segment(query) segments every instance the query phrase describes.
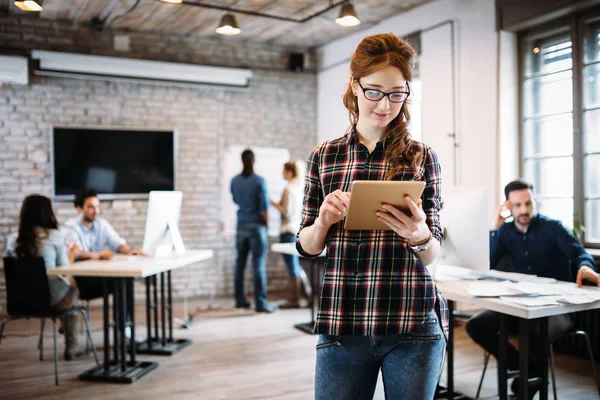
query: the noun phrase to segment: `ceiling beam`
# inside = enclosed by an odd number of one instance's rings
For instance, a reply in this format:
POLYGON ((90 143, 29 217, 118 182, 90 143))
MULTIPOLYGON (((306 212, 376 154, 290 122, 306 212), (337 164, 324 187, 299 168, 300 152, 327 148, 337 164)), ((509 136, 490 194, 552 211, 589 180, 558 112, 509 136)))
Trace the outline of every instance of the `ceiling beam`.
MULTIPOLYGON (((254 16, 296 23, 303 23, 323 14, 344 3, 349 0, 330 1, 329 6, 317 12, 300 19, 281 16, 254 11, 250 11, 236 8, 196 2, 188 0, 183 0, 181 4, 186 5, 206 8, 254 16)), ((160 1, 162 0, 155 0, 160 1)))

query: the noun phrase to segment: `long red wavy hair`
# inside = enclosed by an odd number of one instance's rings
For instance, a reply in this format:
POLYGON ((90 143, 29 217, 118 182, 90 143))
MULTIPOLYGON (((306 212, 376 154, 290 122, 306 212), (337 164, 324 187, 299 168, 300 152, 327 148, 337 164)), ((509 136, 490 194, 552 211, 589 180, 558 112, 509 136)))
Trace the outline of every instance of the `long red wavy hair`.
MULTIPOLYGON (((412 73, 415 51, 408 43, 394 34, 379 34, 366 37, 360 42, 351 59, 350 68, 352 77, 356 81, 390 65, 399 69, 409 83, 412 79, 412 73)), ((407 101, 402 104, 399 115, 389 123, 383 139, 387 162, 389 167, 385 178, 390 180, 405 167, 412 167, 415 171, 422 162, 423 156, 418 149, 408 130, 410 118, 407 101)), ((343 104, 349 110, 350 124, 349 130, 354 129, 358 121, 358 102, 350 84, 343 97, 343 104)))

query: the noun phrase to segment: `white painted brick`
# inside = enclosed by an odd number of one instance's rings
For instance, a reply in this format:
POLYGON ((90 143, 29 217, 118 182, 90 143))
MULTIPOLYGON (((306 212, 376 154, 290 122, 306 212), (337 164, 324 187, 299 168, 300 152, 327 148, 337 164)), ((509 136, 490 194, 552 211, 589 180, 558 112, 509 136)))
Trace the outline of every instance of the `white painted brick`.
MULTIPOLYGON (((252 44, 236 44, 186 37, 163 38, 155 34, 132 34, 133 55, 178 62, 177 57, 187 57, 190 62, 205 63, 209 60, 231 66, 244 66, 251 61, 256 63, 250 87, 233 91, 227 88, 212 87, 188 89, 166 85, 106 82, 46 77, 37 77, 31 85, 24 87, 6 85, 0 88, 0 248, 4 243, 8 234, 16 229, 20 205, 26 195, 34 192, 49 195, 51 191, 49 152, 51 126, 56 125, 103 125, 176 129, 179 137, 178 187, 184 191, 181 225, 181 232, 188 248, 212 248, 216 253, 214 259, 174 272, 173 277, 176 297, 182 296, 186 283, 192 295, 205 296, 212 284, 216 287, 218 296, 232 296, 235 259, 235 239, 223 237, 220 230, 222 153, 227 146, 234 144, 287 147, 294 157, 304 160, 316 143, 316 79, 314 74, 295 74, 287 72, 283 55, 287 50, 252 44)), ((147 201, 127 200, 101 203, 101 213, 133 246, 141 246, 143 241, 147 201)), ((286 288, 286 272, 280 255, 269 255, 267 269, 269 292, 286 288)), ((112 46, 112 40, 103 41, 103 33, 98 33, 94 43, 88 41, 88 36, 81 38, 82 49, 95 49, 96 54, 106 54, 101 46, 112 46)), ((76 215, 71 202, 54 202, 58 217, 62 221, 76 215)), ((0 272, 0 314, 5 301, 2 288, 3 276, 0 272)), ((143 302, 144 286, 136 284, 136 298, 143 302)), ((252 288, 251 266, 246 270, 247 290, 252 288)), ((65 31, 64 35, 77 33, 77 27, 65 31)), ((38 29, 51 29, 45 22, 38 29)))

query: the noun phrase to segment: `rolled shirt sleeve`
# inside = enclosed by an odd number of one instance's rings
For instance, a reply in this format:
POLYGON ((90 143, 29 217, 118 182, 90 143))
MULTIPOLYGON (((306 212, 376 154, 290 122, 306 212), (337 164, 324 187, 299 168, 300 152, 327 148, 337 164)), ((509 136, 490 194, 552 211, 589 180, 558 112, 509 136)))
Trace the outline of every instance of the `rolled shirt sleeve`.
POLYGON ((426 215, 426 222, 433 236, 441 243, 443 239, 443 232, 441 226, 439 214, 442 202, 441 193, 441 166, 437 154, 430 148, 426 147, 426 151, 424 163, 424 176, 426 184, 423 194, 423 209, 426 215))
POLYGON ((305 252, 301 245, 299 237, 299 233, 303 228, 313 225, 318 215, 318 212, 324 198, 321 183, 319 177, 319 148, 315 148, 307 160, 306 170, 304 192, 303 207, 299 232, 298 232, 296 242, 296 248, 301 255, 307 258, 317 258, 320 254, 313 255, 305 252))
POLYGON ((112 251, 117 252, 119 247, 126 244, 126 240, 120 236, 108 222, 104 221, 105 225, 103 229, 106 238, 106 242, 108 246, 112 251))

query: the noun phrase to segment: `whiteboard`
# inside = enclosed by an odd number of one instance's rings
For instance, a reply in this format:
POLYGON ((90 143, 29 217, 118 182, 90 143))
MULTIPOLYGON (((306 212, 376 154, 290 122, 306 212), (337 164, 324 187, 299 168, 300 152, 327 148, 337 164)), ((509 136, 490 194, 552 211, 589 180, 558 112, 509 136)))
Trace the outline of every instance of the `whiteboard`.
MULTIPOLYGON (((233 201, 230 189, 231 181, 235 176, 241 173, 242 167, 241 155, 244 150, 249 149, 253 151, 255 156, 254 172, 266 180, 268 195, 269 200, 279 201, 287 183, 283 177, 282 173, 284 164, 290 160, 290 153, 288 149, 232 146, 225 151, 223 159, 222 172, 222 199, 223 199, 221 220, 223 229, 224 236, 234 236, 236 232, 237 216, 238 207, 233 201)), ((269 201, 268 218, 269 216, 269 236, 278 237, 281 219, 279 211, 275 207, 271 206, 269 201)))

